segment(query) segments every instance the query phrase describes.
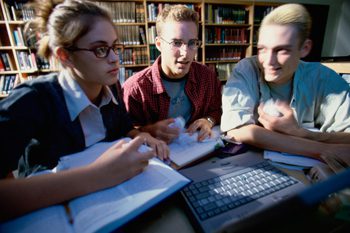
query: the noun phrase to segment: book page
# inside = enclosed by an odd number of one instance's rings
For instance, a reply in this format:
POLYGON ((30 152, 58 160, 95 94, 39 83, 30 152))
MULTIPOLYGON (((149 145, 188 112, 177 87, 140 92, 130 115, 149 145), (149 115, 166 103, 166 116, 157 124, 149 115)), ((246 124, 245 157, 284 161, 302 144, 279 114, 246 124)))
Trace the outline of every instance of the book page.
POLYGON ((46 232, 55 233, 73 233, 73 229, 67 218, 66 211, 63 205, 55 205, 32 212, 15 219, 0 224, 0 232, 7 233, 5 232, 14 233, 48 233, 46 232))
POLYGON ((74 223, 74 228, 76 232, 112 231, 157 203, 189 182, 190 181, 157 159, 152 159, 149 165, 144 172, 133 178, 115 187, 90 194, 71 201, 69 205, 74 223))
POLYGON ((214 135, 210 138, 203 140, 205 141, 199 142, 197 141, 198 133, 196 133, 190 136, 186 133, 181 133, 178 139, 174 141, 169 145, 170 151, 170 158, 174 163, 180 167, 184 166, 214 151, 218 145, 222 145, 222 142, 220 138, 220 131, 219 126, 215 126, 212 130, 214 135))

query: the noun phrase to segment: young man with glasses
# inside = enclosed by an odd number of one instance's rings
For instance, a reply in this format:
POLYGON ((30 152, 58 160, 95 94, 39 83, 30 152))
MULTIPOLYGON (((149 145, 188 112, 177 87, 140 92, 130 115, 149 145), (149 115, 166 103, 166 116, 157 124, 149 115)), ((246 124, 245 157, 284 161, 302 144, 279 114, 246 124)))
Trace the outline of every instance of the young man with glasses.
POLYGON ((221 84, 214 72, 204 65, 194 61, 201 42, 198 38, 198 13, 191 9, 183 5, 173 5, 164 8, 157 18, 156 27, 157 31, 156 46, 161 53, 153 65, 139 72, 127 80, 123 86, 124 94, 124 100, 128 111, 133 119, 135 125, 142 131, 148 132, 155 137, 163 140, 168 143, 179 135, 179 130, 168 126, 175 120, 173 119, 180 116, 185 119, 188 132, 193 133, 198 130, 199 131, 198 140, 200 141, 211 135, 213 126, 219 123, 221 114, 221 84))

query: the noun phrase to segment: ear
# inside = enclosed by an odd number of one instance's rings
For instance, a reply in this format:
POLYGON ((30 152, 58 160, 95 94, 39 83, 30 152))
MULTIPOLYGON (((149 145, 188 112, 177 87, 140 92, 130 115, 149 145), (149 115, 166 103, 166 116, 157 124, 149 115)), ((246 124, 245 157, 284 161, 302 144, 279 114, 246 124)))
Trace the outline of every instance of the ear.
POLYGON ((158 36, 155 38, 155 43, 156 47, 160 53, 161 51, 161 40, 158 36))
POLYGON ((57 58, 61 63, 62 64, 65 66, 72 67, 73 65, 72 61, 71 60, 70 55, 67 50, 63 49, 65 48, 57 47, 54 52, 54 53, 57 58))
POLYGON ((301 58, 303 58, 307 56, 310 52, 312 48, 312 41, 310 39, 306 39, 303 44, 300 50, 301 54, 301 58))

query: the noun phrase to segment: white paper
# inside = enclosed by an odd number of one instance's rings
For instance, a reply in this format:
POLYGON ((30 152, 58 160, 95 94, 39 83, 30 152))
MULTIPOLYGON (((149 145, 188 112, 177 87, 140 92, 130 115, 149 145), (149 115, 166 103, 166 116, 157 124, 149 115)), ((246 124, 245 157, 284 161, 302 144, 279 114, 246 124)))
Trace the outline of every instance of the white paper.
POLYGON ((46 232, 55 233, 72 233, 73 231, 72 227, 67 218, 66 213, 64 206, 60 205, 56 205, 45 208, 36 211, 22 216, 13 220, 7 221, 9 222, 0 223, 0 232, 5 233, 48 233, 46 232))
POLYGON ((216 146, 223 144, 220 135, 220 130, 218 126, 213 128, 213 133, 214 135, 210 138, 206 139, 199 143, 197 139, 198 135, 198 132, 190 136, 186 133, 181 133, 178 139, 174 141, 169 145, 170 151, 170 159, 177 165, 181 167, 186 165, 206 155, 215 150, 216 146))
POLYGON ((98 192, 79 198, 70 202, 69 206, 74 220, 74 228, 76 232, 95 232, 99 230, 105 232, 116 228, 149 207, 142 207, 138 212, 134 210, 146 203, 150 203, 151 200, 160 198, 160 195, 165 193, 174 187, 181 180, 187 184, 188 180, 177 173, 157 159, 153 159, 145 171, 137 176, 115 187, 98 192))

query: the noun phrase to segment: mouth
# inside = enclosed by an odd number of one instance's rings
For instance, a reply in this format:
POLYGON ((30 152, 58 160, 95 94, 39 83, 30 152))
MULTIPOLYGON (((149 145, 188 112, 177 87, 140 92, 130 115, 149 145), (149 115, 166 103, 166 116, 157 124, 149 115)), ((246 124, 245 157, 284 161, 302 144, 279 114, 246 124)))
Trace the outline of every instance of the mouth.
POLYGON ((180 67, 184 67, 186 66, 191 62, 187 61, 176 61, 176 65, 177 63, 180 67))
POLYGON ((265 68, 265 73, 270 74, 274 74, 280 70, 282 69, 279 67, 277 68, 265 68))
POLYGON ((106 73, 113 74, 117 74, 119 72, 119 68, 115 68, 110 70, 106 73))

